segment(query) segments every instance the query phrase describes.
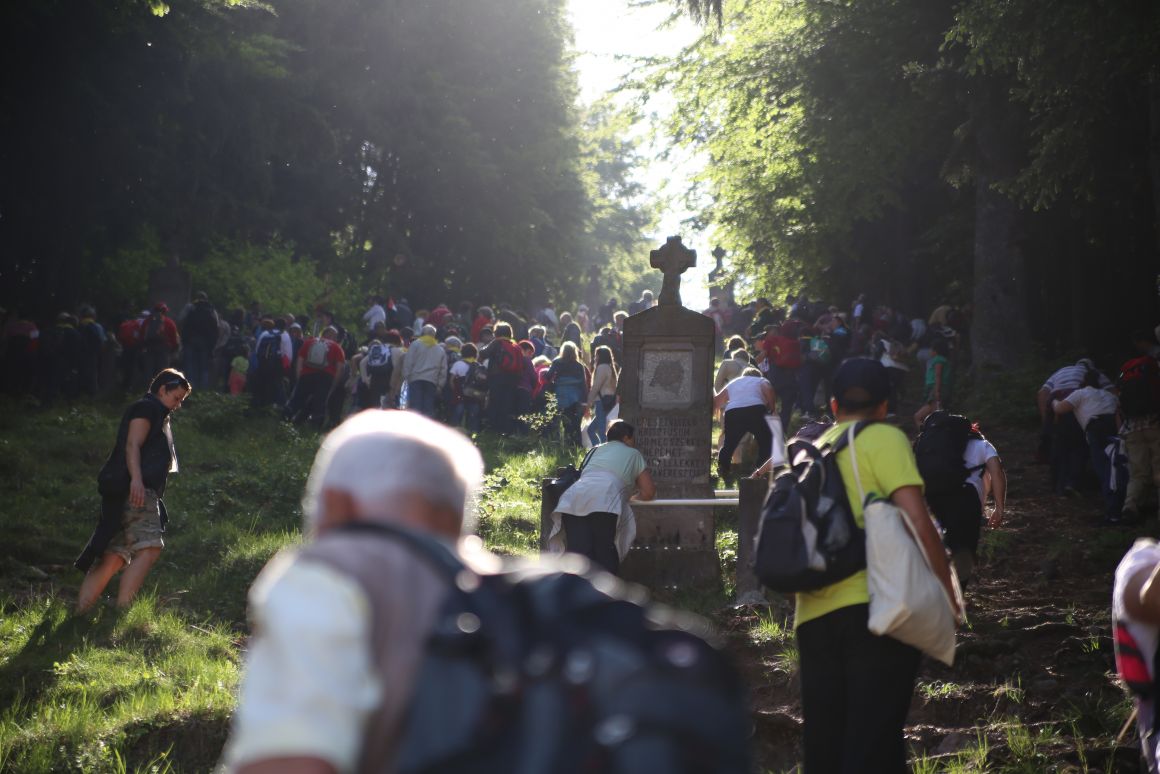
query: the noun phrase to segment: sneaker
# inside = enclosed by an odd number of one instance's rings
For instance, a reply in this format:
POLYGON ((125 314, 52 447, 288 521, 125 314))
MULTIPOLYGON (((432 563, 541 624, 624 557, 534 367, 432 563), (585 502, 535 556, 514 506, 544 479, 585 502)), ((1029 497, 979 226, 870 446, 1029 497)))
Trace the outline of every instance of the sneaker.
POLYGON ((1124 509, 1118 518, 1118 522, 1128 525, 1134 525, 1140 523, 1142 520, 1138 512, 1132 509, 1124 509))

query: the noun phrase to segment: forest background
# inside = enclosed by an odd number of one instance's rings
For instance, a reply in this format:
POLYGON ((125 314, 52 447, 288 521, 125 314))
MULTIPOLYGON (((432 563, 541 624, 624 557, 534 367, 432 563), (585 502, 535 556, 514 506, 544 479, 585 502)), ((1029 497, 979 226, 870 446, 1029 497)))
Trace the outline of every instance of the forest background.
POLYGON ((0 301, 45 316, 85 300, 119 312, 144 303, 146 269, 177 256, 221 306, 261 301, 305 313, 317 302, 353 311, 366 291, 404 289, 414 302, 502 301, 525 307, 631 296, 640 286, 657 202, 640 185, 634 122, 705 155, 708 162, 690 197, 698 203, 692 227, 713 229, 747 288, 776 297, 799 291, 846 306, 857 292, 920 316, 944 300, 973 308, 972 343, 977 366, 1010 366, 1039 351, 1116 350, 1127 328, 1155 324, 1160 258, 1160 9, 1149 0, 857 0, 674 0, 666 4, 703 19, 705 36, 675 56, 641 60, 621 99, 579 106, 563 0, 427 0, 204 0, 170 5, 158 0, 88 3, 22 0, 0 10, 0 301), (649 107, 658 93, 674 94, 677 108, 665 117, 649 107))

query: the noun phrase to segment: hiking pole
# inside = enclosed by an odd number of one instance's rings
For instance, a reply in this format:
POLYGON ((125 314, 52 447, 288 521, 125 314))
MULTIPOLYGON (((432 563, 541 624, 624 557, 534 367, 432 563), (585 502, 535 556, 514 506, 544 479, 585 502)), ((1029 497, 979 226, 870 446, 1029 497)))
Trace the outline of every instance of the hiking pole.
POLYGON ((1125 735, 1132 724, 1136 720, 1138 713, 1138 707, 1134 706, 1124 725, 1117 736, 1114 744, 1118 747, 1122 742, 1125 735))

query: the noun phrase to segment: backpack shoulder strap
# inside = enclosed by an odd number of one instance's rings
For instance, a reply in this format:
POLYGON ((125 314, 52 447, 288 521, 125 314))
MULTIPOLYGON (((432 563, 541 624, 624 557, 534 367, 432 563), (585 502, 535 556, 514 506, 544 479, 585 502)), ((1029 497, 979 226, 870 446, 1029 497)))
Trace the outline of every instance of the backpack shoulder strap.
POLYGON ((840 437, 828 445, 831 450, 835 454, 845 448, 859 434, 867 427, 878 422, 875 420, 862 420, 855 423, 852 428, 852 432, 843 433, 840 437))
POLYGON ((578 470, 582 472, 592 457, 594 452, 597 447, 593 446, 588 451, 585 455, 581 464, 578 470))
POLYGON ((450 550, 435 538, 413 530, 382 522, 355 521, 336 528, 346 532, 354 532, 383 537, 402 543, 424 558, 440 573, 454 582, 456 576, 466 568, 462 561, 450 550))

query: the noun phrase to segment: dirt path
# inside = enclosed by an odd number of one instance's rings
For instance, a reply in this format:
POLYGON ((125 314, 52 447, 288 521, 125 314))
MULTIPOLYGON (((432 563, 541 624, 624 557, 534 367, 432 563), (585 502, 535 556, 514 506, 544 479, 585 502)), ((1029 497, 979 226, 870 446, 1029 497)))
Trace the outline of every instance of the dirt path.
MULTIPOLYGON (((952 669, 924 658, 906 735, 922 771, 942 771, 953 762, 980 771, 1140 771, 1133 732, 1117 747, 1114 741, 1131 708, 1114 679, 1109 606, 1114 567, 1137 535, 1157 534, 1155 519, 1135 529, 1100 527, 1100 507, 1095 493, 1066 499, 1050 493, 1046 466, 1033 464, 1034 431, 1008 432, 993 428, 989 433, 1005 461, 1010 491, 1005 525, 983 537, 978 578, 967 594, 969 625, 960 631, 956 662, 952 669)), ((749 677, 758 729, 758 754, 761 770, 788 771, 798 762, 801 715, 792 636, 777 638, 754 633, 760 615, 780 622, 791 612, 790 604, 781 604, 769 611, 742 610, 724 620, 735 651, 749 677)))

